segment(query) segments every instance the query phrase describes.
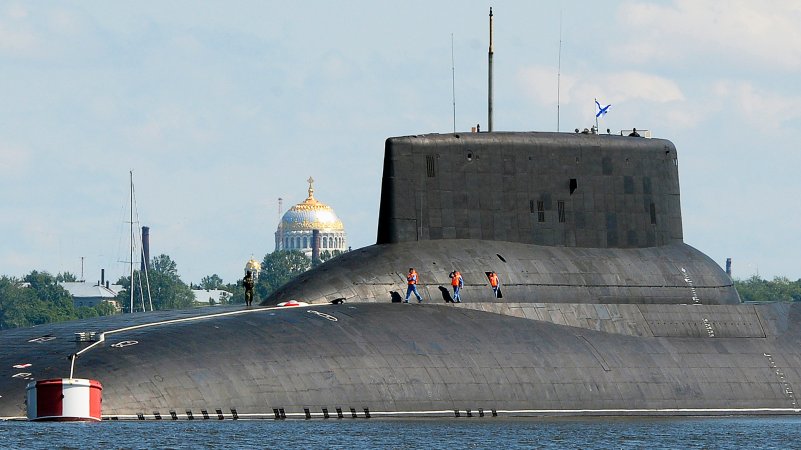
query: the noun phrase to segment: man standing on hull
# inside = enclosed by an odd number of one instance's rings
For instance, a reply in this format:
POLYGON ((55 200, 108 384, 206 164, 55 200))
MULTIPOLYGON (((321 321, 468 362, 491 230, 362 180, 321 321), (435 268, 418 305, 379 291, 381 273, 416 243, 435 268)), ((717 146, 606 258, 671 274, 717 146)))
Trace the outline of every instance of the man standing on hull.
POLYGON ((411 293, 414 293, 419 303, 422 303, 422 298, 419 294, 417 290, 416 286, 418 279, 417 273, 414 268, 409 268, 409 272, 407 275, 407 290, 405 298, 404 303, 408 303, 411 293))
POLYGON ((453 302, 457 303, 461 303, 460 291, 463 285, 462 277, 459 271, 452 271, 450 275, 453 291, 453 302))
POLYGON ((252 305, 253 299, 253 290, 255 283, 251 271, 247 271, 246 275, 243 280, 243 285, 245 289, 245 296, 246 306, 249 307, 252 305))
POLYGON ((492 272, 491 271, 488 277, 493 291, 494 298, 500 298, 499 292, 500 286, 499 279, 495 271, 492 272))

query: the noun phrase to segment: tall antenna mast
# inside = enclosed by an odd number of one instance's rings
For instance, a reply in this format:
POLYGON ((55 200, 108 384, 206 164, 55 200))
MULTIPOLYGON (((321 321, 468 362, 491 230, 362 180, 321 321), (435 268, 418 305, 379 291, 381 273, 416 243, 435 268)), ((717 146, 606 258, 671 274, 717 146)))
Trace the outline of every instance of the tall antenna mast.
POLYGON ((134 191, 132 177, 132 170, 129 171, 130 177, 130 261, 130 284, 129 288, 130 294, 130 313, 134 312, 134 271, 133 265, 134 263, 134 238, 135 240, 134 231, 134 219, 133 215, 134 205, 133 199, 134 191))
POLYGON ((451 32, 451 39, 452 73, 452 88, 453 110, 453 132, 456 133, 456 114, 455 91, 455 69, 454 46, 454 36, 451 32))
POLYGON ((560 85, 561 63, 561 58, 562 36, 562 11, 560 10, 559 42, 558 57, 557 87, 557 132, 561 131, 560 130, 560 85))
POLYGON ((493 16, 492 7, 490 7, 489 16, 489 40, 488 63, 488 131, 493 132, 493 55, 494 51, 493 44, 493 16))

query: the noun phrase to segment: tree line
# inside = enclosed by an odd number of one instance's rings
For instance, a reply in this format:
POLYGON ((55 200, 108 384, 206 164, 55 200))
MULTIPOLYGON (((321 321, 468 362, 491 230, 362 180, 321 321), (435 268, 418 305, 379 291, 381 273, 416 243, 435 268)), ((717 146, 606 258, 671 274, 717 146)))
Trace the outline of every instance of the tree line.
POLYGON ((801 279, 795 281, 791 281, 786 277, 775 277, 770 281, 760 278, 757 274, 745 280, 734 280, 734 285, 739 294, 742 301, 747 302, 766 302, 777 301, 790 302, 801 301, 801 279))
POLYGON ((114 306, 107 303, 103 303, 94 307, 74 307, 72 297, 59 283, 63 281, 76 281, 76 277, 68 273, 62 273, 54 276, 46 272, 33 271, 21 279, 5 276, 0 276, 0 329, 25 327, 53 322, 95 317, 116 313, 114 306))
MULTIPOLYGON (((94 307, 74 307, 72 295, 58 283, 77 281, 77 277, 69 273, 52 274, 35 270, 20 279, 6 276, 0 276, 0 329, 23 327, 114 314, 118 312, 112 304, 104 302, 94 307)), ((240 279, 226 283, 216 274, 203 277, 198 284, 187 284, 180 278, 176 264, 168 255, 162 254, 151 259, 149 268, 145 274, 137 270, 133 275, 133 299, 134 311, 149 310, 151 302, 154 310, 179 309, 196 306, 192 288, 225 290, 232 294, 226 302, 233 304, 245 304, 244 289, 240 279)), ((254 291, 254 300, 257 304, 267 298, 274 291, 293 278, 311 268, 311 261, 300 252, 294 251, 278 251, 265 255, 254 291)), ((122 286, 116 298, 123 312, 129 312, 131 305, 131 275, 120 278, 115 284, 122 286)), ((341 252, 323 252, 320 260, 328 260, 341 252)))

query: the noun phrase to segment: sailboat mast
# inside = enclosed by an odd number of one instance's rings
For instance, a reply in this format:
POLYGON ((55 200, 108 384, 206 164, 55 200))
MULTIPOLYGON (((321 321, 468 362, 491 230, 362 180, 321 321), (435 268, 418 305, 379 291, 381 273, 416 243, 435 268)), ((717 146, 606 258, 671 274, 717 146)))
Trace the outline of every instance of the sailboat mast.
POLYGON ((133 298, 134 298, 134 279, 133 258, 134 248, 133 207, 133 191, 132 170, 128 173, 130 173, 130 260, 130 289, 129 287, 130 295, 130 313, 133 313, 134 302, 133 298))

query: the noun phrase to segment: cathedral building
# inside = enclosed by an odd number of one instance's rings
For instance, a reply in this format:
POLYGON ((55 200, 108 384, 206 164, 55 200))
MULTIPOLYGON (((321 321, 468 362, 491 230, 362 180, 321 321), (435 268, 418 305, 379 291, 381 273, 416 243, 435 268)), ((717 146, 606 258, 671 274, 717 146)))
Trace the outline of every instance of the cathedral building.
POLYGON ((316 229, 319 235, 319 252, 347 251, 348 248, 344 226, 331 207, 314 198, 313 178, 309 178, 308 196, 304 201, 293 206, 282 217, 275 235, 275 250, 299 250, 311 259, 312 256, 314 233, 316 229))

